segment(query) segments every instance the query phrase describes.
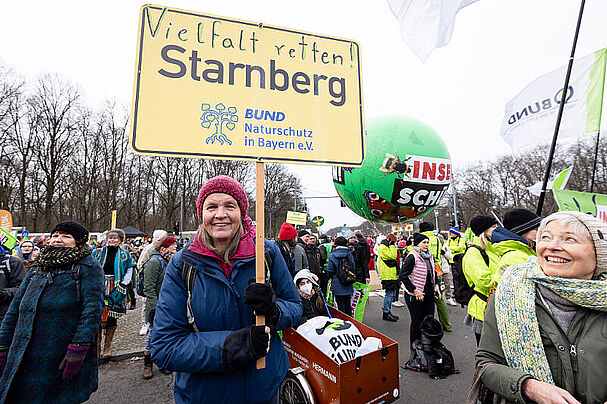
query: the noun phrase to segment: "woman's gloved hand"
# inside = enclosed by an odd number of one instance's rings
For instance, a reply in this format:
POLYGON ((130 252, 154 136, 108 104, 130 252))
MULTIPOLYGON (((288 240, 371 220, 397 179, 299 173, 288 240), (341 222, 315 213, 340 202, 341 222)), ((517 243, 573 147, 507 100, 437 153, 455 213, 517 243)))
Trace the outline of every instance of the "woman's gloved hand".
POLYGON ((64 381, 73 378, 79 371, 86 356, 89 346, 84 345, 82 346, 75 346, 71 344, 68 346, 68 350, 65 357, 59 366, 59 370, 63 370, 63 374, 62 377, 64 381))
POLYGON ((222 362, 227 369, 234 370, 239 370, 243 368, 248 364, 262 357, 269 351, 270 341, 270 328, 266 326, 256 326, 252 325, 232 332, 225 340, 222 350, 222 362))
POLYGON ((252 307, 256 315, 262 315, 266 316, 266 325, 275 325, 279 318, 280 311, 276 303, 276 294, 270 285, 266 283, 251 283, 244 289, 244 303, 252 307))
POLYGON ((0 377, 2 376, 6 366, 8 354, 8 350, 3 350, 1 351, 0 352, 0 377))

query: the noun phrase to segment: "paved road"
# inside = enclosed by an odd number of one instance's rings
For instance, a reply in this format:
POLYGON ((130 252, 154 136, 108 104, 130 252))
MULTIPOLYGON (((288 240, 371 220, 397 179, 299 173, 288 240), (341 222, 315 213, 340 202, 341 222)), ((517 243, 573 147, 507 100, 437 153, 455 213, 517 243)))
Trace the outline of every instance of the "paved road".
POLYGON ((154 366, 154 378, 147 380, 142 380, 143 365, 143 361, 141 357, 135 357, 136 360, 129 359, 117 362, 111 362, 101 365, 99 371, 99 388, 86 403, 91 404, 139 404, 170 403, 174 402, 173 397, 173 393, 174 375, 165 375, 159 372, 156 366, 154 366))
MULTIPOLYGON (((453 375, 443 380, 431 380, 427 374, 400 369, 401 383, 401 397, 397 402, 404 403, 464 403, 472 381, 475 349, 476 345, 472 331, 462 323, 466 308, 448 306, 454 332, 446 333, 443 342, 453 353, 456 366, 462 373, 453 375)), ((87 403, 129 404, 146 403, 172 403, 173 375, 163 375, 155 369, 155 377, 147 382, 141 378, 143 367, 142 359, 133 360, 129 359, 101 365, 99 373, 99 388, 87 403)), ((393 313, 400 316, 400 321, 394 323, 383 321, 381 315, 382 297, 372 295, 369 300, 364 319, 364 323, 399 342, 399 355, 400 365, 404 366, 409 356, 408 342, 409 324, 409 315, 406 307, 393 307, 393 313)), ((129 357, 128 350, 143 350, 143 338, 137 335, 140 325, 139 310, 128 312, 127 316, 120 320, 117 336, 116 353, 129 357)))
MULTIPOLYGON (((448 306, 453 331, 445 334, 442 342, 453 354, 456 367, 461 373, 456 375, 452 375, 442 380, 435 380, 430 378, 427 373, 418 373, 400 368, 400 383, 401 393, 399 403, 464 403, 473 379, 476 344, 473 333, 470 328, 462 324, 466 312, 466 308, 448 306)), ((383 321, 381 317, 381 309, 384 298, 371 296, 364 317, 364 323, 395 340, 399 343, 399 365, 404 366, 409 357, 410 351, 408 347, 409 339, 409 314, 407 307, 393 308, 392 312, 400 317, 399 321, 394 323, 383 321)))

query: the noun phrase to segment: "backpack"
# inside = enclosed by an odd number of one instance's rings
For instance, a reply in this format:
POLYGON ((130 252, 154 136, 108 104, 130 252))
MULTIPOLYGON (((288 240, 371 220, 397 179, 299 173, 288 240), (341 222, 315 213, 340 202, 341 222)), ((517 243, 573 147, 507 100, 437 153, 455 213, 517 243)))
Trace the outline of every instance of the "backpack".
POLYGON ((154 255, 147 260, 147 261, 143 263, 141 267, 137 269, 136 274, 136 291, 138 295, 142 297, 146 297, 144 290, 144 269, 148 262, 154 258, 158 259, 160 262, 160 267, 161 271, 165 269, 166 264, 164 259, 160 256, 154 255))
POLYGON ((475 294, 485 302, 489 299, 486 296, 479 292, 475 291, 474 284, 470 286, 463 271, 463 266, 462 262, 465 255, 469 248, 476 248, 480 253, 487 266, 489 266, 489 258, 486 252, 478 246, 472 244, 464 253, 456 254, 453 258, 452 273, 455 298, 456 302, 463 306, 467 305, 472 296, 475 294))
POLYGON ((338 258, 339 262, 337 272, 337 277, 340 283, 345 285, 349 285, 353 284, 356 280, 356 276, 355 269, 348 257, 347 256, 343 258, 338 258))
POLYGON ((3 272, 7 283, 8 283, 10 276, 11 269, 10 264, 11 256, 7 255, 3 256, 0 255, 4 260, 4 261, 0 266, 3 272))
POLYGON ((431 316, 426 316, 420 326, 421 337, 415 340, 413 344, 410 357, 404 368, 419 372, 423 371, 428 373, 430 378, 437 379, 443 379, 447 376, 453 374, 458 374, 459 372, 455 367, 452 353, 440 341, 443 335, 443 328, 440 322, 431 316))

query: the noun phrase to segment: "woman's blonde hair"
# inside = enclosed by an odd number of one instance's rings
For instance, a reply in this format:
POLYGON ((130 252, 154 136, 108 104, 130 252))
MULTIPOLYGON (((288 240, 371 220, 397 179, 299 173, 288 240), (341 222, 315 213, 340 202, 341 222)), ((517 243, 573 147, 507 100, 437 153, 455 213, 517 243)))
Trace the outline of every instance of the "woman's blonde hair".
POLYGON ((488 241, 486 236, 484 232, 479 235, 479 238, 480 246, 483 250, 487 250, 488 246, 488 241))
POLYGON ((231 256, 235 254, 238 248, 240 242, 240 238, 243 233, 243 225, 241 220, 238 227, 236 232, 223 253, 222 253, 216 248, 214 244, 211 236, 206 230, 203 223, 199 228, 196 235, 203 244, 213 252, 220 258, 225 262, 228 263, 231 256))

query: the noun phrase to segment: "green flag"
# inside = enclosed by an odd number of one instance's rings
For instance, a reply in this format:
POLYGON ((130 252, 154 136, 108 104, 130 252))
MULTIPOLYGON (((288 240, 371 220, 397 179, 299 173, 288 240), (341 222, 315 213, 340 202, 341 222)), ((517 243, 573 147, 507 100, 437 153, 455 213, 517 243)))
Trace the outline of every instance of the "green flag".
MULTIPOLYGON (((560 172, 552 179, 548 181, 547 185, 547 189, 553 189, 560 190, 565 188, 570 177, 573 166, 571 166, 560 172)), ((540 196, 542 185, 542 181, 540 181, 527 188, 532 195, 540 196)))
MULTIPOLYGON (((354 289, 354 292, 351 298, 351 301, 353 316, 358 322, 363 322, 363 317, 370 291, 370 286, 359 282, 354 282, 352 285, 354 289)), ((331 288, 331 281, 329 281, 326 297, 326 301, 329 306, 334 306, 334 299, 331 288)))
POLYGON ((0 245, 5 246, 8 250, 12 250, 17 242, 17 238, 12 235, 2 228, 0 228, 0 245))
POLYGON ((363 322, 363 317, 370 291, 370 286, 366 284, 358 282, 354 282, 353 286, 354 288, 354 292, 351 298, 352 312, 353 310, 354 317, 358 322, 363 322))
POLYGON ((607 224, 607 195, 566 190, 555 190, 553 192, 556 200, 559 207, 559 211, 577 211, 590 214, 600 219, 607 224))

